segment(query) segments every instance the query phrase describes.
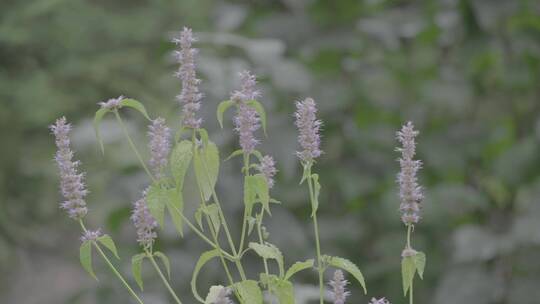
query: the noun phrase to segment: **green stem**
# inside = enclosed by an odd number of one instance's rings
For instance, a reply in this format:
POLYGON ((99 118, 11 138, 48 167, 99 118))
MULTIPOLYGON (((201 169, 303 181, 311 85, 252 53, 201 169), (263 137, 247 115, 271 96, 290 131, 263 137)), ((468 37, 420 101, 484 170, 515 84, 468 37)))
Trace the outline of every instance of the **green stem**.
POLYGON ((407 249, 411 249, 411 235, 412 225, 410 224, 408 225, 407 226, 407 240, 406 247, 407 249))
MULTIPOLYGON (((262 235, 262 231, 261 227, 264 216, 264 207, 261 206, 261 211, 259 219, 257 225, 258 232, 259 242, 261 245, 264 245, 264 241, 262 235)), ((265 273, 268 277, 269 274, 269 271, 267 259, 265 258, 263 258, 265 273)))
POLYGON ((409 296, 409 304, 413 304, 413 284, 414 278, 411 282, 411 284, 409 294, 410 298, 409 296))
MULTIPOLYGON (((319 280, 320 304, 324 304, 324 289, 323 274, 324 270, 322 266, 321 252, 320 245, 318 225, 316 211, 313 215, 313 220, 315 236, 317 256, 317 264, 319 280)), ((313 184, 310 167, 309 165, 308 169, 308 176, 307 180, 308 184, 311 203, 312 207, 315 199, 314 195, 313 184)))
POLYGON ((134 143, 120 115, 119 114, 118 110, 114 110, 113 112, 125 135, 131 148, 134 152, 139 161, 146 172, 147 174, 153 182, 156 182, 156 180, 146 165, 144 161, 134 143))
POLYGON ((182 303, 170 285, 168 281, 162 272, 155 260, 153 254, 147 251, 146 252, 147 256, 150 260, 153 266, 157 272, 171 295, 174 299, 177 304, 182 304, 182 303))
MULTIPOLYGON (((111 262, 102 250, 97 242, 92 242, 95 247, 105 261, 106 263, 112 271, 122 283, 131 295, 138 303, 143 304, 145 304, 144 303, 133 290, 116 268, 111 262)), ((88 232, 82 220, 79 220, 80 225, 84 233, 88 232)))

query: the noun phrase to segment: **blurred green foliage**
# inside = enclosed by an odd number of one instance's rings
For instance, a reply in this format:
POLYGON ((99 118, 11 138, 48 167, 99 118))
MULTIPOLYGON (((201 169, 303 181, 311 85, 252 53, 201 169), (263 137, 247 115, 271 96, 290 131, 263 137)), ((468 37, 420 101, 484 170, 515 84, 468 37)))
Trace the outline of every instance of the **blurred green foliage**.
MULTIPOLYGON (((99 285, 90 281, 76 263, 77 228, 58 209, 57 179, 52 159, 55 147, 46 127, 62 114, 75 124, 74 145, 89 177, 91 221, 97 226, 104 226, 122 245, 125 266, 129 253, 135 252, 133 229, 127 221, 130 204, 146 181, 113 122, 104 121, 105 157, 99 154, 90 122, 98 101, 123 94, 144 101, 152 116, 164 115, 172 126, 177 124, 178 110, 173 97, 181 90, 173 72, 171 35, 185 25, 193 27, 200 37, 199 71, 203 80, 205 123, 225 155, 237 144, 228 121, 224 130, 218 130, 214 110, 236 85, 236 73, 245 68, 253 69, 260 77, 264 103, 270 116, 268 136, 261 147, 276 157, 280 173, 274 196, 284 203, 267 223, 274 243, 283 248, 288 262, 314 256, 306 194, 297 187, 299 168, 293 152, 296 146, 292 114, 294 100, 310 95, 318 101, 325 124, 323 147, 326 153, 317 166, 323 187, 320 208, 323 252, 349 257, 363 269, 371 296, 386 296, 394 303, 401 303, 399 265, 405 230, 399 221, 394 177, 397 172, 394 133, 405 120, 413 120, 420 131, 418 156, 425 161, 420 180, 426 187, 425 215, 415 234, 415 247, 427 253, 426 279, 415 286, 418 303, 538 303, 540 279, 540 45, 540 3, 530 0, 439 0, 423 1, 345 0, 215 1, 205 0, 171 1, 5 0, 0 3, 0 132, 2 147, 0 163, 0 303, 127 303, 122 290, 104 270, 98 271, 99 285)), ((172 231, 163 231, 160 245, 173 260, 174 282, 189 304, 192 300, 187 286, 195 259, 204 246, 191 234, 179 242, 172 231)), ((231 162, 223 168, 224 179, 218 189, 230 204, 227 213, 240 216, 238 164, 231 162)), ((145 144, 145 122, 134 115, 128 118, 141 147, 145 144)), ((158 285, 148 287, 145 293, 150 303, 167 303, 163 289, 158 285)), ((217 266, 204 276, 211 282, 221 275, 217 266)), ((354 289, 354 303, 365 303, 369 299, 354 289)), ((314 275, 304 275, 302 284, 314 284, 314 275)), ((309 295, 308 285, 299 285, 297 293, 309 295)), ((254 260, 251 268, 261 267, 254 260)))

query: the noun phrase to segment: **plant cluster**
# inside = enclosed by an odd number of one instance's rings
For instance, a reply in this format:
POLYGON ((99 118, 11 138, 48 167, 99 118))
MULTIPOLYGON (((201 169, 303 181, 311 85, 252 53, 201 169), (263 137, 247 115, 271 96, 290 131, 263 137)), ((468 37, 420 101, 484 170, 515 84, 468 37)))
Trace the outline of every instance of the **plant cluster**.
MULTIPOLYGON (((328 298, 335 304, 344 304, 351 293, 347 289, 348 282, 343 271, 348 272, 367 294, 364 276, 358 267, 348 259, 322 254, 317 217, 321 187, 316 169, 316 161, 322 154, 320 133, 323 122, 317 118, 317 103, 311 98, 296 102, 295 123, 298 129, 298 141, 300 148, 296 153, 303 168, 300 184, 306 186, 309 197, 315 240, 315 258, 286 265, 282 251, 270 241, 270 235, 264 225, 265 216, 271 216, 272 207, 281 203, 272 197, 276 167, 273 157, 256 149, 261 140, 257 136, 260 129, 266 135, 266 115, 263 105, 257 100, 260 96, 255 75, 248 71, 240 73, 241 87, 217 106, 217 119, 222 128, 224 113, 231 108, 236 110, 233 121, 240 148, 226 158, 241 157, 243 161, 242 171, 244 182, 243 196, 244 210, 241 225, 241 234, 236 241, 230 230, 215 186, 219 175, 221 158, 217 147, 203 127, 203 121, 198 115, 203 95, 199 90, 200 79, 196 75, 196 61, 197 49, 193 48, 194 38, 191 29, 184 28, 179 38, 172 41, 179 46, 176 55, 180 67, 175 75, 181 80, 182 90, 177 99, 182 108, 181 127, 173 134, 162 117, 151 119, 143 105, 137 100, 121 96, 100 103, 94 118, 96 133, 102 152, 104 148, 99 131, 99 123, 105 115, 113 114, 149 180, 149 185, 141 190, 140 197, 133 205, 131 220, 136 230, 140 252, 132 257, 132 277, 143 291, 142 263, 149 260, 176 304, 183 303, 171 285, 170 261, 165 253, 155 250, 154 245, 159 229, 165 226, 165 217, 169 216, 181 238, 186 225, 209 246, 209 250, 201 254, 194 268, 190 284, 193 295, 199 302, 207 304, 234 303, 258 304, 264 301, 283 304, 294 303, 294 286, 291 279, 300 271, 314 269, 317 273, 321 304, 328 298), (124 108, 131 108, 142 114, 149 122, 148 131, 150 159, 145 161, 125 126, 121 113, 124 108), (207 262, 213 259, 219 259, 228 281, 210 288, 203 297, 198 286, 198 276, 207 262), (193 219, 184 215, 184 178, 190 170, 194 172, 199 196, 198 207, 193 219), (257 278, 248 278, 242 260, 248 253, 260 256, 263 270, 257 278), (329 284, 330 292, 326 292, 324 274, 330 268, 336 269, 329 284)), ((86 227, 84 220, 87 213, 85 175, 70 146, 71 126, 63 116, 50 127, 56 139, 57 151, 55 158, 60 172, 61 190, 64 200, 61 204, 71 218, 79 223, 82 230, 80 260, 84 269, 95 279, 92 263, 92 252, 96 250, 133 298, 140 304, 145 303, 114 265, 104 248, 119 259, 117 248, 112 238, 100 229, 91 230, 86 227)), ((399 161, 401 170, 398 176, 401 218, 407 229, 406 245, 402 253, 403 290, 413 304, 413 279, 417 272, 422 279, 426 260, 424 253, 414 250, 411 244, 411 234, 420 219, 420 209, 423 195, 416 176, 422 162, 412 159, 415 155, 415 137, 419 134, 409 121, 396 135, 402 146, 398 150, 402 155, 399 161)), ((371 304, 385 304, 390 303, 384 298, 372 298, 371 304)))

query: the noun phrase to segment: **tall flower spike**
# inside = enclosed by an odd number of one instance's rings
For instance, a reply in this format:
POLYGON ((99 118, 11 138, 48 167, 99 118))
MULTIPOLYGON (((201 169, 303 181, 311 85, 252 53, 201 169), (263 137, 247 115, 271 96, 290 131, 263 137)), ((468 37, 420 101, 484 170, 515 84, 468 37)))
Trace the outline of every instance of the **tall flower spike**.
POLYGON ((241 86, 241 91, 234 91, 230 98, 238 103, 238 109, 233 121, 235 128, 239 135, 239 140, 242 150, 247 153, 253 152, 256 146, 260 142, 255 138, 254 134, 260 127, 260 118, 255 108, 247 104, 247 101, 254 99, 261 94, 255 89, 256 79, 249 71, 240 72, 241 86))
POLYGON ((298 140, 300 145, 303 150, 297 152, 297 156, 304 162, 311 162, 322 154, 320 147, 320 129, 322 125, 322 122, 316 118, 317 109, 315 102, 312 98, 306 98, 305 100, 296 102, 297 111, 295 113, 296 125, 299 131, 298 140))
POLYGON ((334 273, 333 279, 329 282, 329 284, 332 288, 333 303, 336 304, 344 304, 346 299, 350 294, 350 292, 346 290, 346 286, 348 282, 349 281, 345 280, 343 272, 340 270, 336 270, 334 273))
POLYGON ((200 108, 200 101, 203 96, 198 87, 201 81, 196 75, 195 57, 199 51, 191 46, 196 40, 193 36, 192 29, 184 27, 179 38, 172 39, 174 43, 180 46, 180 50, 176 51, 177 60, 180 65, 179 70, 174 74, 182 81, 182 92, 176 97, 182 106, 183 123, 185 127, 194 128, 199 128, 202 122, 202 119, 197 117, 197 113, 200 108))
POLYGON ((151 247, 158 234, 153 230, 158 227, 158 223, 151 214, 147 206, 146 199, 147 191, 145 190, 141 199, 140 199, 134 203, 131 219, 136 229, 137 235, 137 240, 140 245, 145 248, 151 247))
POLYGON ((71 125, 67 123, 66 118, 64 117, 57 119, 55 124, 49 127, 56 139, 57 153, 56 151, 55 160, 59 169, 61 182, 59 187, 65 200, 60 204, 61 208, 66 210, 70 218, 77 220, 81 219, 86 215, 88 210, 86 206, 85 197, 88 193, 84 183, 84 173, 79 173, 78 168, 81 162, 73 160, 74 154, 70 147, 70 143, 69 134, 71 130, 71 125))
POLYGON ((373 297, 369 303, 370 304, 392 304, 387 300, 384 297, 379 299, 374 298, 373 297))
POLYGON ((163 172, 167 165, 171 145, 170 142, 170 129, 166 126, 165 121, 163 118, 160 117, 152 121, 148 128, 149 128, 148 134, 149 138, 149 146, 151 154, 150 161, 149 159, 150 166, 155 176, 158 180, 163 177, 163 172))
POLYGON ((395 150, 402 153, 399 159, 400 167, 401 169, 397 176, 397 181, 399 185, 399 188, 401 219, 405 225, 411 225, 419 222, 420 218, 420 204, 423 198, 422 187, 418 185, 417 172, 422 166, 422 161, 413 159, 415 155, 416 151, 415 137, 420 133, 414 129, 413 123, 409 122, 403 126, 401 130, 397 132, 397 139, 403 145, 395 150))
POLYGON ((258 166, 258 170, 263 174, 266 179, 269 188, 272 188, 274 185, 274 180, 273 178, 277 172, 274 159, 270 156, 269 155, 265 155, 261 160, 260 164, 258 166))
POLYGON ((222 287, 220 291, 213 304, 233 304, 233 303, 229 298, 230 293, 231 295, 231 289, 224 287, 222 287))

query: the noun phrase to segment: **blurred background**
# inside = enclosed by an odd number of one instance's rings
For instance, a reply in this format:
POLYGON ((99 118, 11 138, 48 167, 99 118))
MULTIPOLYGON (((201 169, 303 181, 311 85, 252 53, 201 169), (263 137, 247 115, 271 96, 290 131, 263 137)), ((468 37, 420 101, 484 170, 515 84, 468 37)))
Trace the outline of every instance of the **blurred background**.
MULTIPOLYGON (((401 292, 400 253, 404 245, 405 229, 399 219, 395 175, 398 171, 395 132, 406 120, 412 120, 421 132, 418 141, 419 158, 426 164, 419 177, 426 190, 422 222, 415 228, 414 247, 427 253, 426 279, 414 283, 417 303, 537 304, 540 297, 540 33, 540 2, 532 0, 433 0, 425 1, 387 0, 252 0, 113 1, 95 0, 1 0, 0 11, 0 302, 23 304, 104 303, 130 303, 128 296, 98 257, 94 261, 99 282, 92 281, 78 263, 79 227, 59 209, 58 176, 53 162, 54 142, 46 127, 63 114, 73 123, 72 144, 88 175, 89 227, 100 227, 116 239, 123 258, 119 265, 130 279, 130 256, 138 251, 134 230, 129 222, 130 206, 148 181, 113 120, 105 119, 101 127, 106 145, 104 157, 99 151, 91 124, 97 102, 123 94, 144 102, 152 117, 165 116, 170 126, 178 126, 179 108, 173 98, 182 88, 173 73, 177 67, 171 55, 174 46, 169 39, 184 26, 192 27, 200 39, 198 69, 205 95, 202 110, 206 126, 224 158, 238 146, 228 113, 223 131, 215 120, 215 107, 238 86, 237 72, 249 68, 258 75, 269 120, 268 138, 264 138, 259 150, 274 156, 280 172, 272 196, 283 202, 266 221, 271 241, 283 250, 288 265, 315 255, 306 189, 297 185, 302 173, 296 157, 296 131, 293 124, 294 101, 311 95, 320 105, 320 118, 324 120, 323 147, 325 153, 316 166, 322 181, 320 216, 323 253, 347 257, 359 265, 366 276, 369 294, 365 296, 353 283, 351 303, 367 303, 372 296, 386 296, 394 303, 406 303, 401 292)), ((183 240, 172 228, 160 232, 159 248, 170 256, 173 269, 172 283, 186 303, 195 303, 188 286, 198 254, 209 248, 188 230, 183 240)), ((223 162, 218 189, 237 238, 242 210, 239 162, 223 162)), ((158 278, 149 267, 145 272, 145 298, 148 304, 171 303, 158 278)), ((317 275, 308 271, 296 277, 297 303, 310 303, 317 275)), ((124 115, 140 149, 146 151, 146 122, 136 113, 126 109, 124 115)), ((224 281, 219 263, 209 263, 200 280, 201 289, 224 281)), ((191 215, 195 209, 196 196, 186 193, 186 213, 191 215)), ((258 259, 247 259, 252 276, 262 268, 258 259)))

